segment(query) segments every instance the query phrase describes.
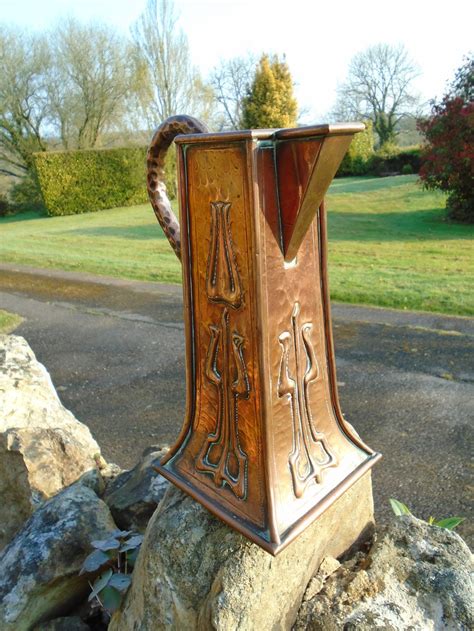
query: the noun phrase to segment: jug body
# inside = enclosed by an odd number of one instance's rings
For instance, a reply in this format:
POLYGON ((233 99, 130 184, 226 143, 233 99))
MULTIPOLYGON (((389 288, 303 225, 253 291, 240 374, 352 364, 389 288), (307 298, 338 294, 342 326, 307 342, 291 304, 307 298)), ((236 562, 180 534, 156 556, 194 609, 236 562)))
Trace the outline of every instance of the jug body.
POLYGON ((160 472, 225 521, 273 554, 281 550, 380 458, 367 446, 344 420, 338 403, 326 268, 326 228, 324 206, 314 188, 324 189, 324 179, 331 181, 336 157, 328 172, 324 143, 338 136, 336 146, 329 146, 330 154, 343 154, 353 132, 332 133, 325 127, 276 134, 273 130, 183 135, 176 138, 178 157, 181 250, 186 341, 187 405, 185 421, 177 441, 160 465, 160 472), (318 155, 323 164, 315 174, 318 155))

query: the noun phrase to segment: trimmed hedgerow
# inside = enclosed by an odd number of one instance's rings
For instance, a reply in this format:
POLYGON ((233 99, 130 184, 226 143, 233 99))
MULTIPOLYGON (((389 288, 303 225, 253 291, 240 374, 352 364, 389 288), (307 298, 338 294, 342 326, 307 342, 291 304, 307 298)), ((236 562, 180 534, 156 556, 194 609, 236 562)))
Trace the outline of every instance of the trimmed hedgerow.
POLYGON ((34 159, 37 176, 43 199, 49 215, 66 215, 77 214, 122 206, 129 206, 147 202, 146 181, 146 147, 131 147, 102 150, 91 150, 60 152, 44 152, 35 154, 34 159))
POLYGON ((369 172, 375 175, 391 175, 401 173, 405 174, 412 173, 418 173, 421 163, 421 150, 419 146, 407 147, 400 147, 393 145, 380 148, 374 155, 371 160, 369 172))
POLYGON ((421 164, 420 151, 420 146, 402 147, 392 144, 387 144, 374 152, 372 121, 365 121, 366 127, 365 131, 355 135, 338 171, 336 176, 349 176, 372 175, 381 176, 386 175, 418 173, 421 164))

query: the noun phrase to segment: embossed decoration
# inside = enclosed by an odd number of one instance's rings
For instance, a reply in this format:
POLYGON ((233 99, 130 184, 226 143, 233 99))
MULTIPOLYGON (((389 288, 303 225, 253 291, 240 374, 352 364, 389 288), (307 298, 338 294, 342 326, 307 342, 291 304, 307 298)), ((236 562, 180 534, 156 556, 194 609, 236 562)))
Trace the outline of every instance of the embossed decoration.
POLYGON ((240 500, 246 497, 247 457, 239 444, 238 423, 238 400, 249 396, 250 388, 243 355, 244 338, 237 332, 230 332, 229 311, 225 309, 222 316, 221 326, 211 325, 209 327, 211 337, 205 364, 205 376, 218 390, 217 416, 215 432, 208 437, 197 459, 196 466, 197 470, 212 474, 217 487, 228 486, 240 500), (222 360, 219 366, 219 354, 222 360))
POLYGON ((211 239, 207 270, 206 288, 209 301, 223 303, 237 309, 241 305, 242 297, 241 284, 233 249, 230 227, 230 215, 231 202, 211 202, 211 239))
POLYGON ((291 317, 291 332, 285 331, 278 337, 282 350, 278 388, 278 396, 289 398, 293 430, 293 447, 289 457, 289 463, 295 496, 301 497, 309 483, 314 480, 318 483, 322 482, 323 470, 337 464, 335 456, 331 451, 323 433, 317 431, 314 425, 310 406, 308 389, 310 384, 319 378, 319 368, 313 345, 309 337, 312 325, 308 323, 300 326, 298 322, 300 311, 300 305, 296 301, 291 317), (293 351, 294 367, 292 372, 290 368, 290 355, 293 351))

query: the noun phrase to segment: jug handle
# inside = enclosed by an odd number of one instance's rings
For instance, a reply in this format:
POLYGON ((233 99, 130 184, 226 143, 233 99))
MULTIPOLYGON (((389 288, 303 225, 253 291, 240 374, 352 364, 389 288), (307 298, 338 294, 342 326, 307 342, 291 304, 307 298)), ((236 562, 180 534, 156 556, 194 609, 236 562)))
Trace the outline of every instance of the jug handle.
POLYGON ((159 126, 154 135, 147 153, 147 188, 149 197, 156 216, 177 257, 181 260, 181 246, 179 222, 174 214, 166 192, 165 177, 165 155, 172 142, 177 135, 186 134, 204 133, 208 131, 207 127, 196 119, 186 115, 171 116, 159 126))

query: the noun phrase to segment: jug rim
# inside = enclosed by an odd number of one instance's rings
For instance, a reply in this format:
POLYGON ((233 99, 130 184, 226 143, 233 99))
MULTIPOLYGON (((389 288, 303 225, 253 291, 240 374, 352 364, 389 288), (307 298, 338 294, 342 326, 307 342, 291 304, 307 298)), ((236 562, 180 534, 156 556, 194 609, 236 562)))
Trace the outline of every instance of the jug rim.
POLYGON ((304 126, 293 128, 260 129, 202 133, 194 134, 181 134, 175 137, 175 143, 179 144, 206 143, 218 141, 229 142, 243 140, 262 140, 281 141, 300 138, 306 138, 323 137, 339 135, 353 135, 362 131, 365 129, 365 124, 356 122, 345 123, 323 124, 304 126))

